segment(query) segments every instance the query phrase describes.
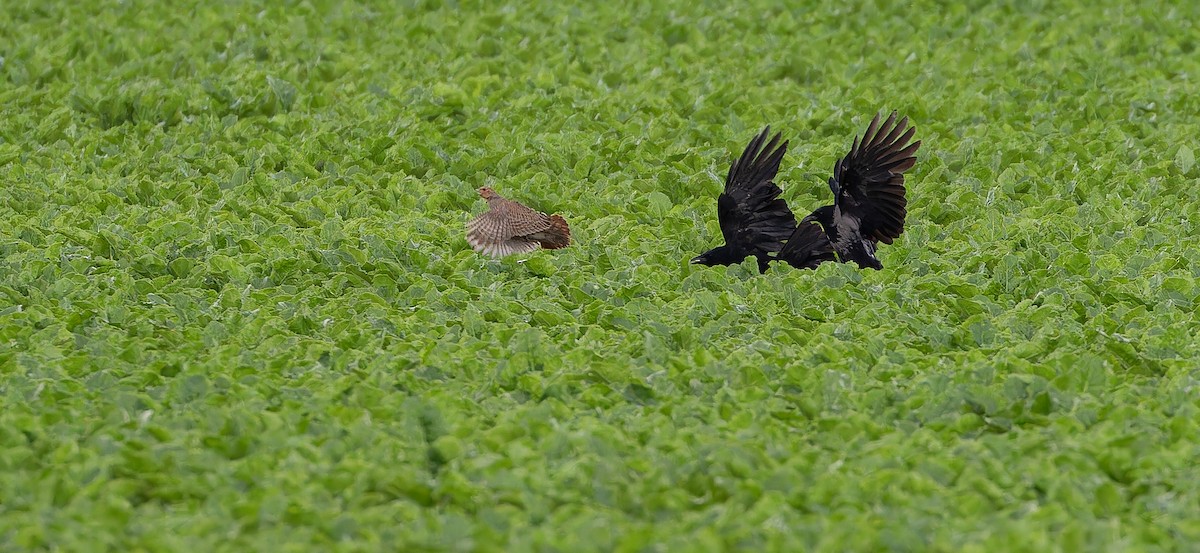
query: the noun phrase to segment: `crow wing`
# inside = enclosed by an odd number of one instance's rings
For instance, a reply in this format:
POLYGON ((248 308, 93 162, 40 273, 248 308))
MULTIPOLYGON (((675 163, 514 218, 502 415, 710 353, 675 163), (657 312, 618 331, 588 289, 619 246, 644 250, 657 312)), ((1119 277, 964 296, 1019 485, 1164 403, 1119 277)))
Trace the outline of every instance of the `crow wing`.
POLYGON ((718 198, 718 217, 722 233, 727 244, 745 253, 778 251, 796 227, 795 218, 785 201, 778 197, 782 191, 773 181, 788 146, 786 141, 781 142, 781 135, 777 134, 767 143, 770 127, 766 128, 752 140, 739 158, 732 166, 727 176, 724 191, 718 198))
POLYGON ((828 237, 819 223, 806 217, 797 227, 776 257, 799 269, 815 269, 823 262, 836 260, 833 247, 828 237))
POLYGON ((862 238, 890 244, 903 232, 907 202, 903 173, 917 162, 914 154, 921 145, 920 141, 908 144, 915 132, 915 127, 908 127, 907 116, 896 123, 896 111, 881 126, 879 114, 874 117, 860 143, 857 135, 849 153, 837 161, 829 185, 835 196, 835 203, 841 216, 855 219, 862 238))

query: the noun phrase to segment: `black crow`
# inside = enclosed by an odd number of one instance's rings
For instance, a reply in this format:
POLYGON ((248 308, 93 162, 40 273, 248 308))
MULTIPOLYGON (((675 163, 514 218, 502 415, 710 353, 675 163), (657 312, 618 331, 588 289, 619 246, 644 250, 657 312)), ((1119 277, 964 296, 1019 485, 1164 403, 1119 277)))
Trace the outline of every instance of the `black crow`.
POLYGON ((915 164, 915 153, 922 142, 907 143, 915 133, 906 116, 897 123, 895 110, 881 126, 879 114, 874 117, 861 141, 856 135, 850 153, 837 161, 828 184, 834 196, 834 204, 818 208, 796 225, 794 214, 780 197, 781 190, 773 181, 788 145, 777 133, 764 148, 769 126, 753 139, 732 167, 726 180, 725 191, 718 197, 718 216, 726 244, 697 256, 691 262, 711 265, 739 263, 751 254, 757 257, 760 272, 765 272, 770 260, 784 261, 797 268, 814 268, 826 261, 856 262, 860 268, 882 269, 882 265, 875 255, 877 242, 891 244, 903 231, 907 204, 903 173, 915 164))
POLYGON ((724 191, 718 198, 718 217, 725 245, 710 250, 692 259, 691 262, 712 266, 739 263, 751 254, 757 258, 760 272, 765 272, 772 252, 778 252, 796 229, 795 217, 784 200, 778 198, 782 191, 773 181, 787 148, 787 141, 780 143, 781 135, 777 134, 764 146, 770 130, 768 126, 749 143, 742 155, 732 166, 727 176, 724 191))
POLYGON ((820 223, 841 262, 853 261, 861 267, 881 269, 882 265, 875 255, 877 242, 889 244, 903 232, 907 205, 904 172, 916 164, 914 154, 921 145, 920 141, 908 144, 915 132, 915 127, 908 127, 907 116, 896 123, 896 111, 881 126, 878 113, 872 120, 860 143, 857 135, 849 153, 837 161, 828 184, 834 196, 834 204, 820 207, 803 219, 800 228, 812 221, 820 223))

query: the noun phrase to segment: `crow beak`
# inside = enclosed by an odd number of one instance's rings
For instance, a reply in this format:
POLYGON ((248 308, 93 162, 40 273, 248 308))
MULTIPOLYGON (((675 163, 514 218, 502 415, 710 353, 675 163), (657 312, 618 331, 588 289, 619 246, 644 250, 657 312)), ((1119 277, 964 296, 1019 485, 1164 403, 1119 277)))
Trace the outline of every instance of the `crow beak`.
POLYGON ((702 262, 703 261, 701 256, 693 257, 690 261, 691 264, 697 264, 702 262))

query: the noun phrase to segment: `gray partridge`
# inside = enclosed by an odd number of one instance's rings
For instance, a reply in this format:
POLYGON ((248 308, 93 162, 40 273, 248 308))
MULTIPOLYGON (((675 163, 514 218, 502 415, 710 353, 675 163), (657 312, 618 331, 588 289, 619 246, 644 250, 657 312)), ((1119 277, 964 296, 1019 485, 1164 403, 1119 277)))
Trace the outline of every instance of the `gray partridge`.
POLYGON ((466 224, 466 239, 473 249, 491 257, 500 258, 511 254, 532 252, 540 247, 548 249, 566 248, 570 243, 570 231, 567 223, 560 215, 548 215, 502 197, 489 187, 482 187, 477 192, 489 203, 489 209, 466 224))

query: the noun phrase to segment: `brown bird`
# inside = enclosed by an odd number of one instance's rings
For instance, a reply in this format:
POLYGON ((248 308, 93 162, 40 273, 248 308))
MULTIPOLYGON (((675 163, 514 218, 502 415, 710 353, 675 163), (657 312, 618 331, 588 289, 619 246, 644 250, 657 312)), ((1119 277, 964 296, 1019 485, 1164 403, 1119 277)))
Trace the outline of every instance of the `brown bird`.
POLYGON ((468 242, 476 251, 495 258, 500 258, 511 254, 532 252, 540 247, 548 249, 566 248, 570 243, 570 231, 567 223, 560 215, 548 215, 502 197, 489 187, 478 188, 479 195, 488 201, 489 209, 466 224, 468 242))

